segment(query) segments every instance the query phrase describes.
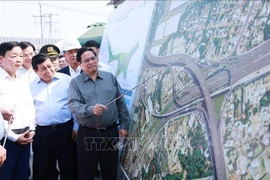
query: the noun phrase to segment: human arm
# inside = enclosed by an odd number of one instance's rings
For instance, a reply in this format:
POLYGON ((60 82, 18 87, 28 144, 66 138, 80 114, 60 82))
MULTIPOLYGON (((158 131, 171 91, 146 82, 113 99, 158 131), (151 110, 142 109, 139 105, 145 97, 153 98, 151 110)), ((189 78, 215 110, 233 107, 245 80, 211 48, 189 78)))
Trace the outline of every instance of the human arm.
POLYGON ((28 144, 32 142, 33 142, 33 138, 35 134, 35 131, 31 130, 29 130, 21 134, 19 134, 18 139, 16 141, 17 143, 23 145, 28 144))
POLYGON ((72 113, 73 125, 72 138, 75 142, 77 139, 77 133, 79 126, 78 122, 77 122, 76 118, 72 113))
POLYGON ((13 119, 14 121, 13 110, 5 108, 1 108, 1 113, 5 121, 6 120, 9 121, 10 119, 12 124, 13 119))
POLYGON ((0 165, 1 167, 6 159, 6 149, 2 146, 0 144, 0 165))
MULTIPOLYGON (((84 100, 83 96, 78 86, 74 79, 70 82, 68 94, 69 99, 68 106, 72 114, 77 118, 85 118, 93 116, 94 114, 93 112, 94 106, 91 106, 85 103, 84 100)), ((83 88, 82 86, 81 88, 83 88)))

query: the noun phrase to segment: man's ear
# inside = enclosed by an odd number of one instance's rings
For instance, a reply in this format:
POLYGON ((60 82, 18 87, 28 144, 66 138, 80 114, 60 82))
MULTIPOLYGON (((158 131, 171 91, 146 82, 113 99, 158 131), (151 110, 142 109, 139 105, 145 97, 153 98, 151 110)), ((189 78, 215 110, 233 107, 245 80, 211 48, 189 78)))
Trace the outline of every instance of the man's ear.
POLYGON ((0 63, 2 63, 4 58, 3 56, 0 56, 0 63))

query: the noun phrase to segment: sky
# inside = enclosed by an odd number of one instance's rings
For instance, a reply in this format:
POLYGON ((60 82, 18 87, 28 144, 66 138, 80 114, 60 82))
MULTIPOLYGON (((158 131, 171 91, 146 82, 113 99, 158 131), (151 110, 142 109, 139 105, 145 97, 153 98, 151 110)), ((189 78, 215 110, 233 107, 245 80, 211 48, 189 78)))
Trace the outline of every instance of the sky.
POLYGON ((72 36, 77 36, 88 30, 86 29, 87 26, 98 22, 102 22, 106 23, 108 15, 114 10, 114 6, 106 6, 110 2, 109 0, 95 1, 89 1, 0 1, 0 37, 25 37, 38 38, 42 36, 42 34, 44 38, 54 38, 61 39, 72 36), (41 23, 42 22, 42 32, 41 29, 41 23), (41 18, 41 15, 43 15, 42 21, 41 18))

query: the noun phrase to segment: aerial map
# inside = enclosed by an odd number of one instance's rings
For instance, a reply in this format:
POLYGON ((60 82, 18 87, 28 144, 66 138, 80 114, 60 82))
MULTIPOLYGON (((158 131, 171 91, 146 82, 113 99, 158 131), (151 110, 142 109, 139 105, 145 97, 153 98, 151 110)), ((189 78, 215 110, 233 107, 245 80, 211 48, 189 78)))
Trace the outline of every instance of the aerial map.
MULTIPOLYGON (((236 180, 241 179, 250 180, 255 179, 270 180, 270 39, 270 1, 265 0, 243 1, 224 0, 220 1, 162 1, 155 2, 145 48, 138 73, 137 84, 142 83, 133 92, 133 98, 130 110, 131 120, 128 139, 121 155, 121 163, 127 179, 138 180, 153 179, 158 180, 201 179, 236 180)), ((116 68, 117 76, 119 72, 116 68)))

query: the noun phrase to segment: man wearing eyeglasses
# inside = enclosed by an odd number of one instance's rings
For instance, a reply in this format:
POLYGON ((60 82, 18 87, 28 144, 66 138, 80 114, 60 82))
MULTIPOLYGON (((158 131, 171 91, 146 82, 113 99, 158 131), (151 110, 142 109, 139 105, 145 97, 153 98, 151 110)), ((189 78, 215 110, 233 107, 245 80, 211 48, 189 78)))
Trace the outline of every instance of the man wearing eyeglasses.
POLYGON ((97 164, 100 163, 102 179, 105 180, 117 180, 118 156, 117 144, 120 137, 124 140, 128 135, 129 115, 124 98, 121 95, 121 88, 115 76, 108 72, 98 70, 98 59, 95 52, 91 48, 83 47, 78 50, 76 59, 80 64, 83 71, 80 75, 71 80, 69 87, 69 91, 68 95, 69 99, 68 106, 70 110, 76 117, 79 127, 77 135, 78 176, 78 180, 85 180, 94 179, 97 164))

